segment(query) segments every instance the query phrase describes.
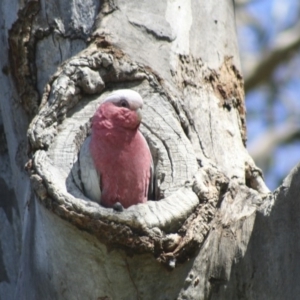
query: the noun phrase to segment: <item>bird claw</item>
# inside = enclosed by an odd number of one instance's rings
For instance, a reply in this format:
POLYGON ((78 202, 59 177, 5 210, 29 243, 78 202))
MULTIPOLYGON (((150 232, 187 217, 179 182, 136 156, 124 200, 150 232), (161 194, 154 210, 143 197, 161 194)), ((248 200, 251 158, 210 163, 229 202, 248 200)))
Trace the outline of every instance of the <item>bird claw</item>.
POLYGON ((116 202, 113 206, 113 208, 115 211, 122 212, 124 209, 123 205, 119 202, 116 202))

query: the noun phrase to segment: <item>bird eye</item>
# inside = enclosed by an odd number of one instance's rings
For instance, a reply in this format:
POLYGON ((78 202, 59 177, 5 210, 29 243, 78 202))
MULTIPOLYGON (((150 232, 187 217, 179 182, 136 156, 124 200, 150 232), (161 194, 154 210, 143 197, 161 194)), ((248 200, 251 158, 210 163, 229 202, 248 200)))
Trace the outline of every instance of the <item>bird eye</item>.
POLYGON ((121 107, 125 107, 128 108, 129 106, 127 101, 123 99, 122 99, 119 104, 120 104, 121 107))

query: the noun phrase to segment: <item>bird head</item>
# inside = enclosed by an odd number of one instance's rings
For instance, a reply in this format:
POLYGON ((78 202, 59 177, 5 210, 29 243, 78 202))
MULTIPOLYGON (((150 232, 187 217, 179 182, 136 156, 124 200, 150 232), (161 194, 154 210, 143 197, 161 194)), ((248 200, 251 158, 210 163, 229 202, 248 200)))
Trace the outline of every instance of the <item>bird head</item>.
POLYGON ((118 90, 112 93, 106 97, 100 106, 95 115, 93 121, 93 127, 95 123, 97 123, 101 126, 103 125, 117 127, 122 127, 128 129, 137 129, 139 126, 142 118, 142 114, 141 112, 143 104, 143 101, 140 95, 136 92, 132 90, 126 89, 122 90, 118 90), (101 119, 103 122, 98 123, 101 119))

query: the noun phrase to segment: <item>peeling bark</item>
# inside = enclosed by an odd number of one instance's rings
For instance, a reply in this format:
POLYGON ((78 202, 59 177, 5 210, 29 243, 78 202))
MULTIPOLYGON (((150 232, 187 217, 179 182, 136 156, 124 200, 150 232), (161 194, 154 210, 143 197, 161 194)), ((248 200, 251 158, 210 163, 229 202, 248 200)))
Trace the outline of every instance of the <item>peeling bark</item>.
POLYGON ((22 10, 18 11, 18 18, 9 32, 10 62, 10 70, 15 79, 16 86, 22 102, 22 104, 26 111, 31 114, 36 114, 38 106, 38 100, 39 96, 35 88, 36 82, 36 78, 34 60, 34 54, 35 42, 34 35, 32 31, 33 21, 38 13, 40 6, 38 1, 29 1, 22 10))
POLYGON ((241 135, 244 145, 246 145, 247 134, 246 129, 246 110, 244 100, 244 88, 242 76, 236 67, 232 62, 232 58, 226 57, 225 58, 224 62, 217 73, 213 69, 211 73, 207 75, 206 82, 210 83, 220 101, 220 106, 230 110, 234 107, 238 110, 240 118, 240 129, 241 135))

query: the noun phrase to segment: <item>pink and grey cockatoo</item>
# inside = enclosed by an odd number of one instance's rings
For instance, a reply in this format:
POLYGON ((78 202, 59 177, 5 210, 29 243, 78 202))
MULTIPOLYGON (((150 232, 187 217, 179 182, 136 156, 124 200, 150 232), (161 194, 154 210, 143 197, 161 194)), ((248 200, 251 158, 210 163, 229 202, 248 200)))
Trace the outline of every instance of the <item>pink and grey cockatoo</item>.
POLYGON ((143 105, 143 101, 140 95, 136 91, 124 89, 125 90, 118 90, 109 95, 101 104, 92 118, 92 125, 91 136, 87 138, 81 149, 79 158, 81 173, 81 179, 86 195, 93 200, 99 202, 106 207, 114 207, 120 204, 125 208, 138 203, 145 203, 147 200, 149 185, 151 185, 152 159, 151 152, 145 139, 139 130, 141 119, 141 110, 143 105))

